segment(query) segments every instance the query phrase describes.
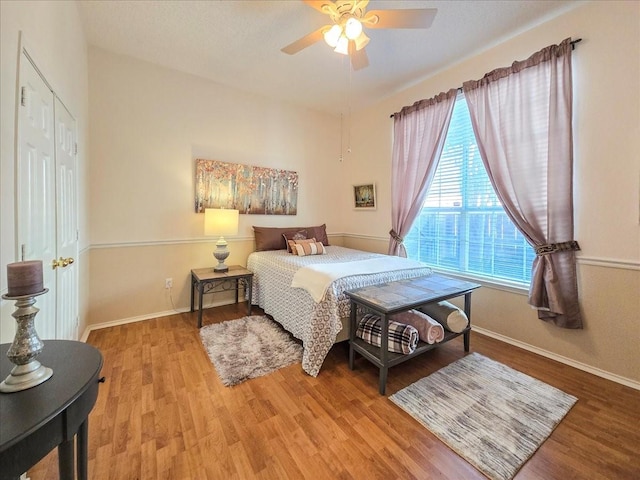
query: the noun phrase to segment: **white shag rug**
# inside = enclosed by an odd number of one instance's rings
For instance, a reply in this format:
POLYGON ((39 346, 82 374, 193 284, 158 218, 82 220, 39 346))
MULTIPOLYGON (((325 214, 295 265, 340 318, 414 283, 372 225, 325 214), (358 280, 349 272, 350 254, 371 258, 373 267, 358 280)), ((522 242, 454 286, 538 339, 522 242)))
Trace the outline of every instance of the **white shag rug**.
POLYGON ((246 380, 269 374, 278 369, 292 364, 301 362, 303 346, 279 325, 265 316, 247 316, 242 318, 204 326, 200 330, 201 340, 222 382, 226 386, 236 385, 246 380))

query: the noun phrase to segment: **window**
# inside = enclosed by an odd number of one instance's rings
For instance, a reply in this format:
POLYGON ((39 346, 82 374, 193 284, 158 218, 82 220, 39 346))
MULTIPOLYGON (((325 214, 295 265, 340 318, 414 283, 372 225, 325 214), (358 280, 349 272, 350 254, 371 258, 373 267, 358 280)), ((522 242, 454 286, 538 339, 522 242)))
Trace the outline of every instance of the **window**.
POLYGON ((440 160, 434 178, 420 214, 404 242, 408 257, 425 262, 439 269, 468 274, 503 283, 529 284, 531 279, 531 266, 536 253, 509 219, 496 196, 481 159, 473 132, 467 105, 463 94, 459 94, 455 104, 451 121, 440 160))

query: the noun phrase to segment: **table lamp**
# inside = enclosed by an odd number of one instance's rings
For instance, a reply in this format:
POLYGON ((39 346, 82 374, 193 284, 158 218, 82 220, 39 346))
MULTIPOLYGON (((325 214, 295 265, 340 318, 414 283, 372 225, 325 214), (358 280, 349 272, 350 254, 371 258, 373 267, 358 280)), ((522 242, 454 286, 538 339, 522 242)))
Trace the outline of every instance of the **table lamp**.
POLYGON ((227 247, 227 243, 223 236, 228 235, 237 235, 238 231, 239 215, 239 211, 231 209, 224 209, 206 208, 205 213, 204 235, 209 236, 219 236, 213 256, 218 260, 218 264, 214 268, 214 272, 219 272, 221 273, 229 271, 228 267, 224 262, 230 253, 227 247))

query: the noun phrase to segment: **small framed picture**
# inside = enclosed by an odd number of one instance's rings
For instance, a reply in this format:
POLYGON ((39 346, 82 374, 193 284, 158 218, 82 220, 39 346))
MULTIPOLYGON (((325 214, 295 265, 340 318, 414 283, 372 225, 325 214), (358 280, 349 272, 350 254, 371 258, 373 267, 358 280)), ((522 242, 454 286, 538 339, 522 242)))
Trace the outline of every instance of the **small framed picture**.
POLYGON ((377 207, 376 188, 374 183, 365 183, 367 184, 353 185, 354 210, 375 210, 377 207))

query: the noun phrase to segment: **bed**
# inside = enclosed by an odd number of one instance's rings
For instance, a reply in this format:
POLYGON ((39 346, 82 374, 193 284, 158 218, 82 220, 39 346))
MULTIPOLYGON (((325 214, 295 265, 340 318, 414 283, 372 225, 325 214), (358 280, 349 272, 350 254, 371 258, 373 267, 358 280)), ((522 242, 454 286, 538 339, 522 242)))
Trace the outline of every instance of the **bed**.
POLYGON ((257 251, 249 254, 247 268, 254 273, 252 303, 259 306, 295 337, 303 342, 302 369, 311 376, 317 376, 325 358, 334 343, 348 338, 349 302, 344 290, 390 281, 427 275, 433 272, 423 263, 408 259, 361 251, 338 246, 325 246, 325 254, 303 256, 293 255, 284 249, 257 251), (321 280, 317 280, 316 274, 324 275, 321 280), (310 279, 312 286, 305 285, 310 279))

